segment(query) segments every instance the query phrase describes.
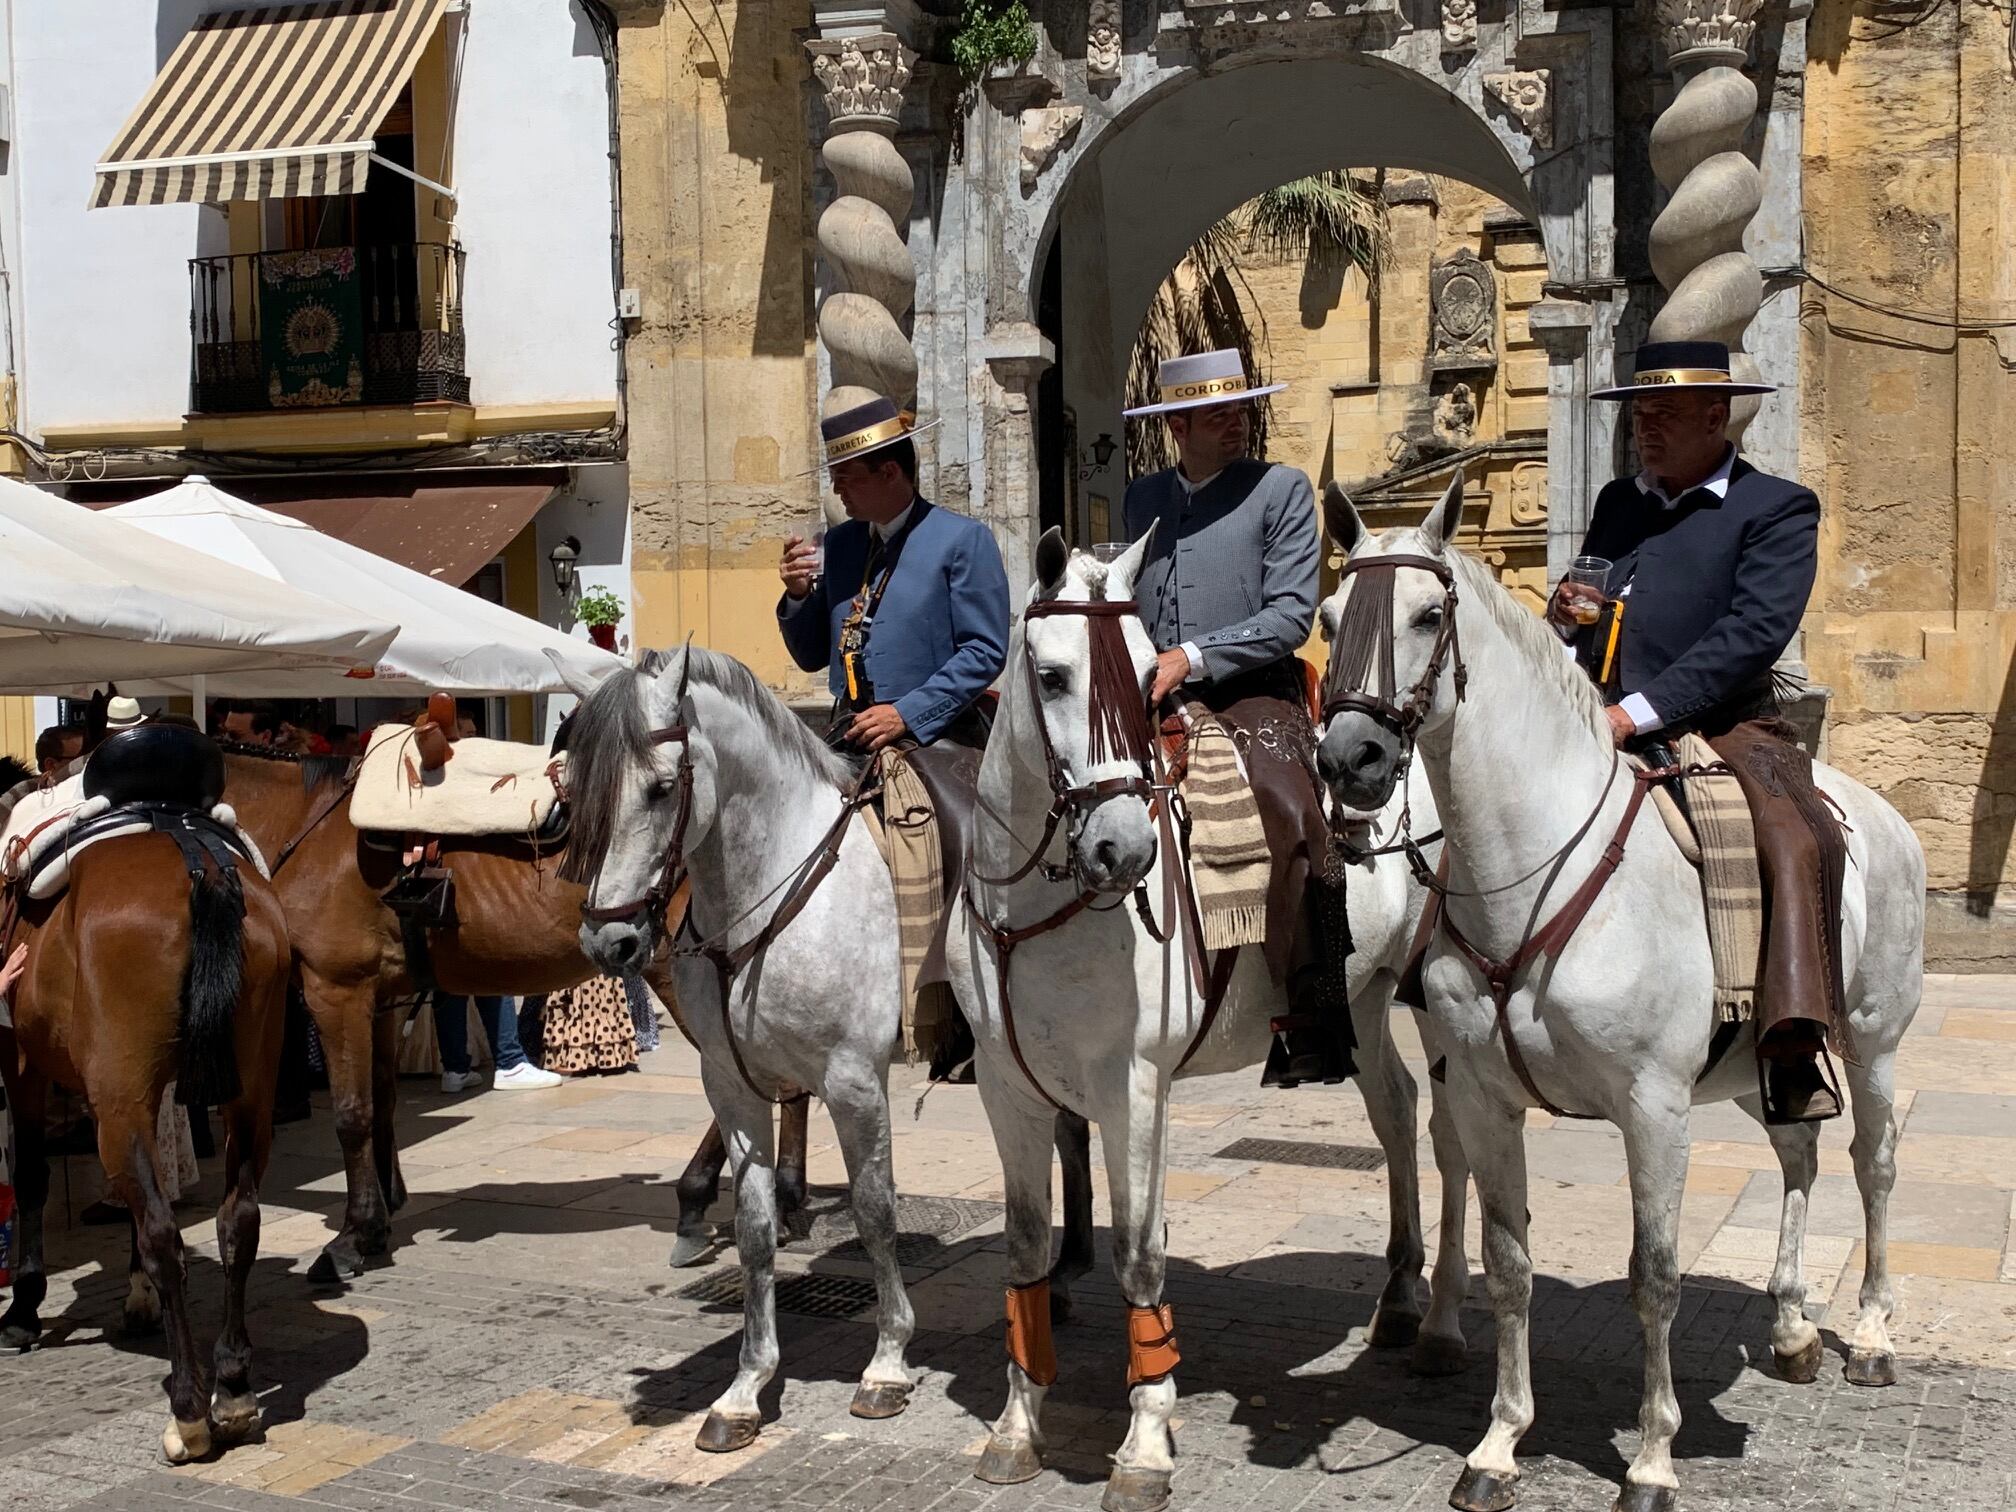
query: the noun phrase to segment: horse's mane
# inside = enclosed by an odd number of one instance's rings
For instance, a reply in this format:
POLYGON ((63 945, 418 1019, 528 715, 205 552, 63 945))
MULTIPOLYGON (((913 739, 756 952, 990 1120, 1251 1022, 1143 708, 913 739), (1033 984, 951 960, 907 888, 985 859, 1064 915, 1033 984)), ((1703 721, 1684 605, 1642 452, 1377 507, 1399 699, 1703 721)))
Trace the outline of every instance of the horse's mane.
POLYGON ((1593 735, 1608 743, 1608 736, 1603 702, 1594 684, 1575 660, 1563 653, 1562 644, 1541 619, 1522 607, 1484 563, 1458 547, 1444 551, 1459 581, 1461 594, 1484 607, 1498 628, 1521 649, 1537 678, 1560 693, 1572 711, 1587 722, 1593 735))
POLYGON ((225 755, 269 763, 294 765, 300 769, 304 791, 313 791, 325 785, 345 780, 361 758, 291 752, 263 746, 219 739, 216 743, 225 755))
MULTIPOLYGON (((657 675, 672 659, 654 652, 642 669, 612 673, 577 707, 569 734, 566 782, 572 830, 568 853, 561 869, 562 879, 583 884, 591 882, 613 838, 616 810, 613 800, 628 771, 651 760, 652 745, 637 692, 638 679, 657 675)), ((852 779, 849 767, 740 662, 722 653, 691 646, 687 650, 689 684, 711 688, 747 711, 765 735, 771 747, 798 763, 819 783, 841 789, 852 779)))

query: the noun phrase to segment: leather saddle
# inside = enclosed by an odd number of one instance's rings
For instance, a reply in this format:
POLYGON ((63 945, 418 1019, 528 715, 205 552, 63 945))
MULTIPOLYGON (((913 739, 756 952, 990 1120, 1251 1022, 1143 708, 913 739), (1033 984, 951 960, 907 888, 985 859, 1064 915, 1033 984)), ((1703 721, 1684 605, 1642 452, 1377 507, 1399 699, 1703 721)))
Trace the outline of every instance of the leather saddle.
POLYGON ((211 738, 196 729, 166 724, 146 724, 110 735, 89 757, 83 773, 82 789, 85 799, 103 798, 115 807, 136 804, 177 805, 207 813, 221 801, 226 783, 221 750, 211 738))

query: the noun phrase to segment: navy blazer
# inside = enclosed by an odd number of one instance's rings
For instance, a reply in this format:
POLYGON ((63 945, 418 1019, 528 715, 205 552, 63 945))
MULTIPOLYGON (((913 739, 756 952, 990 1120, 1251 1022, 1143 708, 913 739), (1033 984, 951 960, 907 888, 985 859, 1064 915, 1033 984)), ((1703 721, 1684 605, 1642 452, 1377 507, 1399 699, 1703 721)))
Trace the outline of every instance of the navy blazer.
MULTIPOLYGON (((875 612, 865 655, 875 702, 893 704, 918 743, 929 744, 988 688, 1005 666, 1009 639, 1009 588, 998 544, 984 524, 918 498, 887 589, 875 612)), ((826 533, 824 572, 804 600, 782 596, 777 609, 783 638, 796 663, 807 672, 827 667, 832 694, 844 698, 845 679, 838 651, 841 627, 862 584, 870 540, 868 523, 849 520, 826 533)))
MULTIPOLYGON (((1609 483, 1598 496, 1581 552, 1613 561, 1608 587, 1613 595, 1629 582, 1618 654, 1619 690, 1643 695, 1666 728, 1727 727, 1766 699, 1769 670, 1797 633, 1816 576, 1819 503, 1813 492, 1797 483, 1761 472, 1738 456, 1724 498, 1697 488, 1665 508, 1628 477, 1609 483)), ((1597 665, 1593 632, 1584 630, 1576 641, 1585 666, 1597 665)))

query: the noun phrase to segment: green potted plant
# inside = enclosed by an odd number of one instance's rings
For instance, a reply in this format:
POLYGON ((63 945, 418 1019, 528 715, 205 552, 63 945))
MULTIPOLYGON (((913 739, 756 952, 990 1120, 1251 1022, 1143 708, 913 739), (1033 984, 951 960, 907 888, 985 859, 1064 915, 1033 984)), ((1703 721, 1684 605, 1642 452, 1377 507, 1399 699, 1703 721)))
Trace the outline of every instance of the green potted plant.
POLYGON ((578 621, 587 627, 591 642, 606 650, 614 652, 616 629, 624 614, 622 601, 612 589, 598 588, 585 592, 576 603, 575 614, 578 621))

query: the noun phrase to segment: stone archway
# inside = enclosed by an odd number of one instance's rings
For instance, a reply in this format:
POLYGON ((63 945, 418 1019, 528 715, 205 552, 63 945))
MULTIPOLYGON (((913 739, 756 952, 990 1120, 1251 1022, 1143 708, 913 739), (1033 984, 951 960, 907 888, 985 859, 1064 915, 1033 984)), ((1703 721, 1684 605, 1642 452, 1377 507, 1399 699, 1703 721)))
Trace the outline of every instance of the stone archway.
POLYGON ((1037 522, 1036 387, 1059 353, 1037 319, 1048 253, 1063 237, 1066 382, 1076 400, 1079 449, 1104 432, 1116 435, 1126 355, 1152 292, 1190 241, 1215 219, 1265 188, 1326 169, 1384 164, 1476 183, 1529 218, 1544 250, 1544 295, 1523 317, 1545 353, 1548 556, 1565 556, 1579 538, 1588 502, 1614 451, 1610 417, 1592 412, 1585 395, 1614 370, 1612 331, 1622 298, 1611 272, 1611 14, 1606 10, 1551 11, 1535 0, 1512 0, 1504 20, 1479 25, 1468 0, 1373 4, 1345 15, 1323 0, 1160 0, 1153 37, 1120 36, 1121 5, 1042 5, 1044 43, 1030 67, 989 81, 967 128, 960 207, 969 232, 940 250, 969 281, 963 369, 923 352, 922 397, 953 423, 940 464, 965 465, 969 506, 999 532, 1013 572, 1027 565, 1037 522))

